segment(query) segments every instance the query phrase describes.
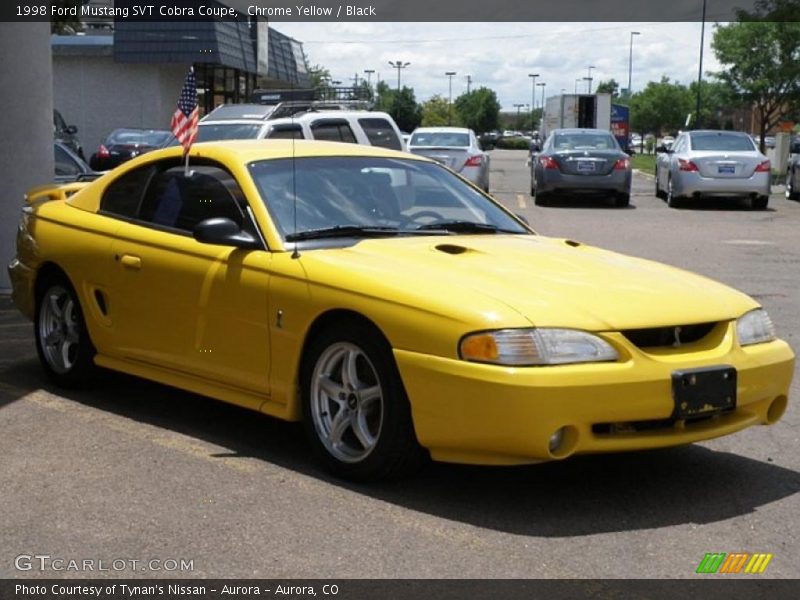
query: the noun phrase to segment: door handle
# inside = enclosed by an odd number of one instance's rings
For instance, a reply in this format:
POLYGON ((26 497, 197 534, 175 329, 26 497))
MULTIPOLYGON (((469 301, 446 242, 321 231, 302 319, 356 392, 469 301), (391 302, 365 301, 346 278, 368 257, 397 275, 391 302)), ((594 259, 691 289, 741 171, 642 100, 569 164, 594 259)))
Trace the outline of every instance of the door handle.
POLYGON ((120 259, 121 264, 126 268, 134 270, 139 270, 141 267, 141 258, 135 255, 123 254, 120 259))

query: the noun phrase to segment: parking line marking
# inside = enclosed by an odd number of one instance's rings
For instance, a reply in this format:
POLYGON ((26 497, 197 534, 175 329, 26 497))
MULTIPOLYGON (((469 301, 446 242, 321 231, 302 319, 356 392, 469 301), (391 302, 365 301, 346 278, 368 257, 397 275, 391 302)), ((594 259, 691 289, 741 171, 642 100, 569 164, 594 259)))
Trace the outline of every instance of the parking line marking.
POLYGON ((517 201, 519 208, 523 209, 527 208, 527 204, 525 199, 523 195, 521 194, 517 194, 517 201))

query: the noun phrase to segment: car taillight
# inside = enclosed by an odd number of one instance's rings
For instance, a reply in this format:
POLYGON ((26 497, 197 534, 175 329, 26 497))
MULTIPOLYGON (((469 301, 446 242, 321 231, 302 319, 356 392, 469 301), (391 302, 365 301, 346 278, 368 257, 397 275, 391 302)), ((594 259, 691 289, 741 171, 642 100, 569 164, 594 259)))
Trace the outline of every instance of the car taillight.
POLYGON ((109 157, 109 152, 107 148, 102 144, 101 144, 98 149, 97 155, 100 157, 105 158, 109 157))
POLYGON ((546 169, 558 169, 559 167, 557 162, 552 158, 548 156, 543 156, 539 157, 540 164, 546 169))
POLYGON ((625 158, 621 159, 618 159, 615 163, 613 169, 616 170, 625 170, 629 169, 630 165, 630 163, 629 159, 625 158))
POLYGON ((464 166, 467 167, 473 167, 480 166, 482 162, 482 158, 480 155, 476 155, 471 157, 466 161, 464 166))
POLYGON ((766 160, 762 162, 756 167, 755 172, 769 172, 771 169, 771 165, 770 160, 766 160))
POLYGON ((679 159, 679 170, 682 171, 694 172, 698 171, 697 165, 691 161, 683 159, 679 159))

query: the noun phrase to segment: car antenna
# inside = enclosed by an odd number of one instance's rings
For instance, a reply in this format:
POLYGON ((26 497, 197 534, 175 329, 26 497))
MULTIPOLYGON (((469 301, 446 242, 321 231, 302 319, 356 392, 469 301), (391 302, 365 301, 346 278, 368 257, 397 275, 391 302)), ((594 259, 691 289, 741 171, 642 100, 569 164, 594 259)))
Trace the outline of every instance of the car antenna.
MULTIPOLYGON (((298 259, 300 255, 298 248, 298 240, 296 236, 297 232, 297 200, 296 177, 296 153, 295 149, 296 137, 296 131, 294 130, 295 120, 295 113, 293 112, 290 117, 292 125, 291 131, 292 147, 292 186, 293 208, 293 228, 295 235, 293 252, 291 256, 292 259, 298 259)), ((294 75, 290 84, 290 88, 292 91, 292 97, 294 97, 294 75)))

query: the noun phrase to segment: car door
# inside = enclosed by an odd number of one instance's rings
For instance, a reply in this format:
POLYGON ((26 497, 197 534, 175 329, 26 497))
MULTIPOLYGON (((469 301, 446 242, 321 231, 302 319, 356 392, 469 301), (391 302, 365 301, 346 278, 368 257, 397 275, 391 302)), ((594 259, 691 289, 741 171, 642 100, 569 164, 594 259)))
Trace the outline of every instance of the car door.
POLYGON ((115 330, 116 352, 122 358, 264 394, 269 394, 270 347, 267 320, 270 253, 264 250, 248 250, 199 242, 191 235, 195 225, 208 218, 223 217, 231 219, 258 238, 258 233, 247 212, 246 202, 236 181, 226 170, 217 165, 195 166, 187 178, 182 166, 166 164, 156 168, 144 194, 136 217, 121 228, 112 249, 116 266, 109 304, 109 313, 115 330))

